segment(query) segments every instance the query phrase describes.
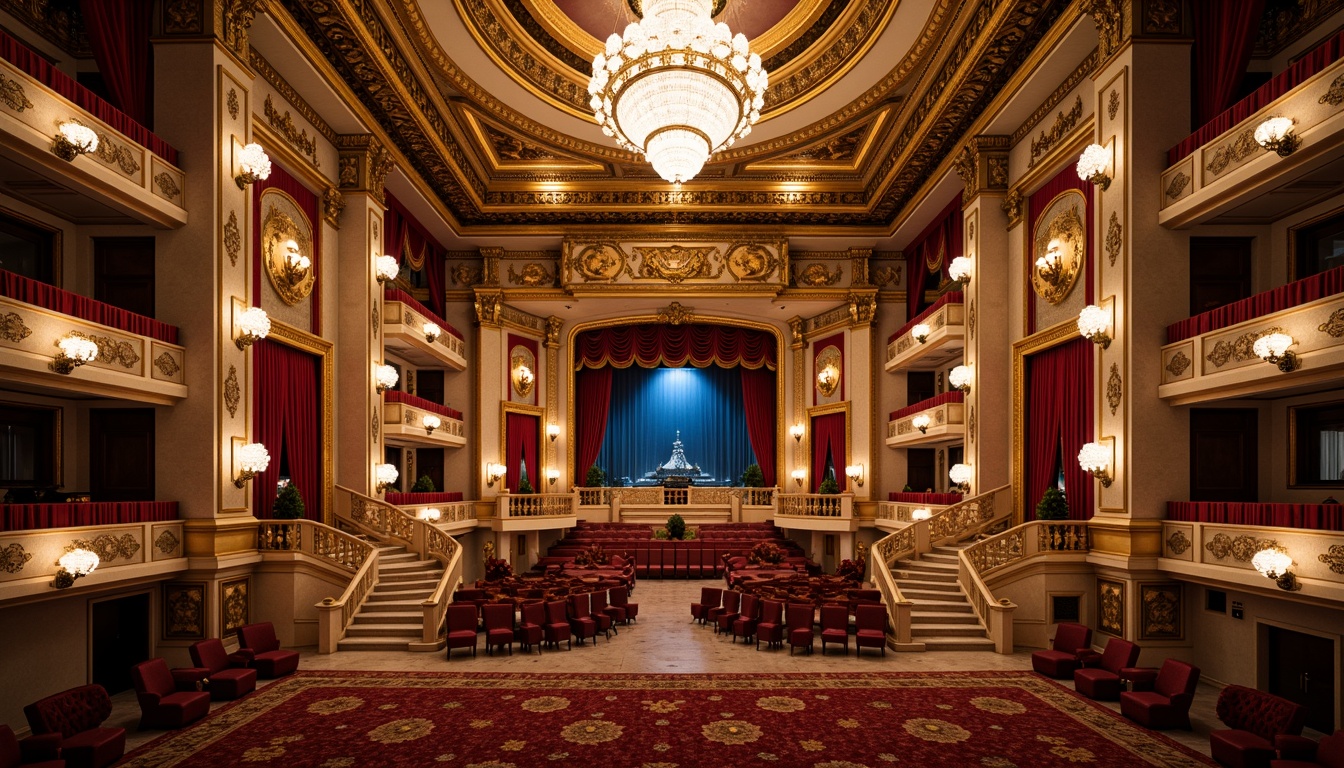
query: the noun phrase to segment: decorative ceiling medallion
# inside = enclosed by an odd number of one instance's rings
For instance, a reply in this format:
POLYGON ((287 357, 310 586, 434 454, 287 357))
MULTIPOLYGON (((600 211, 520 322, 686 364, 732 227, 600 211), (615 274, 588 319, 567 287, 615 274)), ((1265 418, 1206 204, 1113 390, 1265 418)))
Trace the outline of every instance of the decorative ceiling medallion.
POLYGON ((841 382, 843 357, 838 347, 830 345, 821 350, 817 355, 815 360, 817 389, 821 396, 828 398, 834 395, 839 388, 841 382))
POLYGON ((307 298, 315 286, 316 256, 313 249, 312 224, 292 197, 278 189, 270 188, 262 192, 260 208, 266 212, 263 219, 261 247, 263 264, 271 285, 279 297, 287 304, 292 306, 307 298))
POLYGON ((761 281, 771 276, 777 269, 779 260, 774 252, 763 246, 756 244, 738 244, 730 247, 726 260, 729 273, 738 281, 761 281))
POLYGON ((1069 295, 1083 269, 1086 250, 1086 230, 1083 213, 1086 209, 1086 199, 1079 190, 1068 190, 1055 198, 1044 211, 1037 223, 1033 239, 1033 265, 1030 271, 1033 290, 1048 303, 1058 305, 1069 295))
POLYGON ((618 245, 607 243, 599 243, 585 246, 575 255, 571 257, 567 270, 575 273, 585 282, 599 281, 604 282, 614 281, 626 268, 625 254, 618 245))

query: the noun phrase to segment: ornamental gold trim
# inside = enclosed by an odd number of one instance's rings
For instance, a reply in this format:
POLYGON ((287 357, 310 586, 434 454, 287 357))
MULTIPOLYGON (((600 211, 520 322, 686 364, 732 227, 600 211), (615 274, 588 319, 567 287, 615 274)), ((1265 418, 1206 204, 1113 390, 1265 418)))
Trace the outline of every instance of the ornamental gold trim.
POLYGON ((165 198, 169 200, 174 200, 180 195, 181 191, 171 175, 166 172, 161 172, 153 177, 154 183, 165 198))
POLYGON ((1177 172, 1165 190, 1165 195, 1172 200, 1178 199, 1182 194, 1192 179, 1182 172, 1177 172))
POLYGON ((100 132, 98 136, 98 144, 95 154, 100 160, 109 165, 114 165, 127 176, 132 176, 140 171, 141 167, 133 151, 128 147, 110 138, 106 133, 100 132))
POLYGON ((307 221, 302 209, 292 197, 279 189, 271 188, 264 191, 261 198, 261 206, 265 211, 261 235, 262 262, 273 290, 286 305, 293 306, 308 298, 315 286, 318 256, 313 247, 312 222, 307 221), (289 260, 294 255, 309 257, 309 267, 300 270, 292 267, 289 260))
POLYGON ((234 418, 241 402, 241 392, 236 367, 231 364, 225 379, 223 389, 223 399, 225 406, 229 413, 230 418, 234 418))
POLYGON ((1031 285, 1036 294, 1050 304, 1057 305, 1064 301, 1072 290, 1085 265, 1087 234, 1085 222, 1086 199, 1078 190, 1068 190, 1054 198, 1047 206, 1037 225, 1031 259, 1030 273, 1031 285), (1045 264, 1040 263, 1042 259, 1048 260, 1045 264))
POLYGON ((1330 316, 1327 321, 1317 326, 1317 330, 1327 334, 1334 338, 1339 338, 1344 336, 1344 309, 1336 309, 1330 316))
POLYGON ((1182 351, 1177 351, 1168 362, 1165 368, 1174 377, 1179 377, 1188 369, 1192 362, 1188 356, 1182 351))
POLYGON ((1105 250, 1108 257, 1110 266, 1114 267, 1123 244, 1122 229, 1118 219, 1118 214, 1113 211, 1109 220, 1107 234, 1105 240, 1105 250))
MULTIPOLYGON (((832 286, 839 282, 843 276, 843 270, 838 265, 832 274, 824 263, 815 263, 804 268, 796 273, 796 282, 800 285, 811 287, 827 287, 832 286)), ((899 279, 899 272, 889 267, 884 267, 878 270, 878 285, 885 285, 899 279)))
POLYGON ((33 107, 32 103, 27 97, 22 84, 17 80, 8 79, 0 72, 0 100, 16 113, 21 113, 25 110, 33 107))
POLYGON ((1274 326, 1258 331, 1249 332, 1238 337, 1234 341, 1221 340, 1216 343, 1205 359, 1213 364, 1217 369, 1231 362, 1242 362, 1256 358, 1253 348, 1255 341, 1264 336, 1275 333, 1283 333, 1283 328, 1274 326))
POLYGON ((275 129, 283 139, 296 149, 301 155, 310 160, 314 168, 320 168, 320 163, 317 154, 317 143, 314 137, 310 137, 306 129, 300 129, 295 123, 291 115, 290 111, 286 110, 283 114, 274 106, 272 97, 268 94, 264 103, 264 114, 271 128, 275 129))
POLYGON ((21 342, 32 334, 32 329, 27 326, 21 316, 14 312, 6 312, 0 319, 0 338, 16 343, 21 342))
POLYGON ((1332 81, 1327 92, 1318 99, 1318 103, 1333 106, 1338 106, 1344 102, 1344 74, 1341 74, 1332 81))
POLYGON ((1231 164, 1241 162, 1262 148, 1254 141, 1252 128, 1247 128, 1234 139, 1220 146, 1215 150, 1212 159, 1204 168, 1216 177, 1226 170, 1231 164))
POLYGON ((1113 363, 1110 369, 1109 375, 1106 387, 1106 399, 1111 415, 1114 416, 1122 400, 1122 381, 1118 364, 1113 363))
POLYGON ((23 545, 17 542, 12 542, 0 551, 0 571, 10 574, 15 574, 21 571, 32 558, 32 554, 25 551, 23 545))
POLYGON ((662 324, 666 324, 675 326, 694 322, 695 317, 693 308, 683 306, 678 302, 674 301, 665 309, 660 312, 656 320, 662 324))

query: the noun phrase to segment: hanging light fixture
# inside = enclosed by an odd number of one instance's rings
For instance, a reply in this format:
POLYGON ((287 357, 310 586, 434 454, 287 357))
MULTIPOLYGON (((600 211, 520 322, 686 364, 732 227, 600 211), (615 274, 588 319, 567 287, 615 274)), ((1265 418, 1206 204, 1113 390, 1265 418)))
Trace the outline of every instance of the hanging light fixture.
POLYGON ((748 135, 759 118, 769 78, 757 53, 751 51, 745 34, 733 35, 727 24, 712 22, 713 13, 721 10, 726 0, 646 0, 630 3, 643 18, 607 39, 605 50, 594 58, 588 91, 596 122, 624 148, 642 153, 662 178, 676 184, 695 178, 710 156, 748 135))

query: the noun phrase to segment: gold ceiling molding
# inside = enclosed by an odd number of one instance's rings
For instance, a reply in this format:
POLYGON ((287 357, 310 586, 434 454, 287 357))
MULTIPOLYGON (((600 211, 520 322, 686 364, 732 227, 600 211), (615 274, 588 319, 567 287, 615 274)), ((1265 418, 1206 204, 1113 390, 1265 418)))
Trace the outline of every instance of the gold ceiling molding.
POLYGON ((895 108, 893 104, 855 122, 847 123, 842 132, 776 156, 742 165, 741 176, 764 171, 784 171, 811 172, 840 171, 856 173, 872 165, 871 154, 884 136, 895 108))
POLYGON ((1095 48, 1079 65, 1011 135, 1011 144, 1015 145, 1029 134, 1035 127, 1042 120, 1063 101, 1065 97, 1075 90, 1085 77, 1090 76, 1097 66, 1097 52, 1095 48))
POLYGON ((464 119, 469 137, 475 142, 480 156, 486 159, 491 173, 496 175, 523 172, 530 178, 537 174, 550 174, 554 172, 587 172, 590 176, 595 173, 604 173, 607 168, 605 164, 572 156, 560 149, 551 147, 529 137, 519 134, 516 130, 497 125, 480 117, 472 109, 462 109, 459 113, 464 119))
POLYGON ((259 75, 306 121, 319 133, 333 145, 337 142, 337 133, 274 68, 267 59, 254 48, 249 48, 249 62, 253 70, 259 75))

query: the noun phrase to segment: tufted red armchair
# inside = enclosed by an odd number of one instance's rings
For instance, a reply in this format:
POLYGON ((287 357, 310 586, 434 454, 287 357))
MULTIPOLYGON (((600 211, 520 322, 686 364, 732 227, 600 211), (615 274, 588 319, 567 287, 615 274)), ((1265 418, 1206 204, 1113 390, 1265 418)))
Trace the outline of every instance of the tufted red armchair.
POLYGON ((1344 731, 1335 731, 1332 735, 1322 738, 1318 743, 1302 736, 1280 735, 1274 740, 1281 759, 1271 760, 1270 768, 1344 768, 1344 731))
POLYGON ((207 670, 208 688, 213 700, 230 700, 239 698, 255 690, 257 679, 257 671, 246 666, 246 659, 237 655, 228 655, 220 638, 212 638, 192 644, 189 649, 194 666, 207 670))
POLYGON ((1051 649, 1034 652, 1031 657, 1033 669, 1037 672, 1056 679, 1068 679, 1080 665, 1080 657, 1091 652, 1090 646, 1092 630, 1084 625, 1073 623, 1059 623, 1051 649))
POLYGON ((66 764, 64 760, 57 759, 61 737, 57 734, 49 734, 29 737, 20 742, 8 725, 0 725, 0 768, 63 768, 66 764))
POLYGON ((1120 693, 1121 712, 1127 717, 1149 728, 1157 730, 1176 728, 1191 729, 1189 711, 1200 675, 1200 669, 1184 662, 1168 658, 1159 671, 1152 691, 1120 693))
POLYGON ((163 658, 154 658, 134 666, 131 671, 132 681, 142 713, 141 729, 151 728, 174 729, 183 727, 204 717, 209 712, 210 694, 196 691, 193 679, 176 678, 163 658), (178 690, 188 686, 189 690, 178 690))
POLYGON ((1227 685, 1220 694, 1216 706, 1216 714, 1229 729, 1211 731, 1210 735, 1211 755, 1221 764, 1230 768, 1267 768, 1277 755, 1274 742, 1279 735, 1299 736, 1305 721, 1306 708, 1289 700, 1258 690, 1238 685, 1227 685))
POLYGON ((299 661, 299 652, 281 649, 272 624, 266 622, 237 627, 237 635, 240 646, 238 653, 249 660, 249 666, 257 670, 259 677, 270 679, 281 677, 296 671, 299 661))
POLYGON ((116 762, 124 752, 126 731, 122 728, 105 728, 100 725, 111 715, 112 705, 106 690, 100 685, 93 684, 73 688, 47 697, 25 707, 24 713, 34 735, 59 734, 62 759, 72 768, 102 768, 116 762))
POLYGON ((1111 638, 1100 658, 1099 666, 1074 670, 1073 677, 1076 691, 1092 699, 1113 701, 1118 699, 1121 688, 1120 670, 1135 665, 1141 650, 1138 645, 1118 638, 1111 638))

